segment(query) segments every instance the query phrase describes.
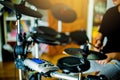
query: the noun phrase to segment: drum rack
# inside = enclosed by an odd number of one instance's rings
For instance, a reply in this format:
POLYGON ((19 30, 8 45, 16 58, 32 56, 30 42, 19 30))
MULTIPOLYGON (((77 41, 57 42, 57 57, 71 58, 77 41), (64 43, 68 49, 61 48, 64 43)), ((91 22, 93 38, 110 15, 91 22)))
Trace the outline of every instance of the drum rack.
MULTIPOLYGON (((43 16, 37 12, 30 9, 24 5, 25 3, 23 0, 22 3, 18 5, 16 4, 12 4, 9 2, 4 1, 0 1, 0 3, 9 8, 13 10, 15 10, 16 14, 16 16, 17 22, 16 20, 17 26, 17 34, 16 39, 17 39, 16 41, 17 43, 14 49, 15 60, 15 64, 19 71, 19 80, 23 80, 23 76, 22 74, 23 72, 21 71, 32 71, 37 73, 33 74, 35 76, 33 76, 35 80, 41 80, 41 76, 49 77, 53 77, 61 79, 72 80, 90 80, 89 77, 87 79, 83 79, 82 76, 82 70, 78 64, 76 67, 78 71, 79 75, 78 77, 69 75, 69 74, 62 73, 58 72, 59 68, 60 67, 56 66, 49 62, 45 60, 43 60, 36 58, 27 58, 28 49, 29 45, 33 42, 31 41, 27 41, 26 36, 27 35, 22 33, 20 25, 20 20, 22 16, 21 14, 23 14, 35 17, 40 18, 43 16), (23 9, 25 10, 22 10, 23 9)), ((102 77, 104 76, 95 76, 95 79, 93 76, 91 79, 92 80, 92 78, 95 80, 107 80, 102 77)), ((71 18, 72 21, 76 19, 76 16, 71 18)), ((53 44, 53 43, 49 42, 51 43, 49 44, 53 44)), ((53 11, 54 13, 54 8, 53 11)), ((57 43, 54 43, 54 45, 55 44, 57 43)), ((67 19, 69 20, 71 19, 67 19)), ((70 21, 66 21, 68 22, 70 21)))

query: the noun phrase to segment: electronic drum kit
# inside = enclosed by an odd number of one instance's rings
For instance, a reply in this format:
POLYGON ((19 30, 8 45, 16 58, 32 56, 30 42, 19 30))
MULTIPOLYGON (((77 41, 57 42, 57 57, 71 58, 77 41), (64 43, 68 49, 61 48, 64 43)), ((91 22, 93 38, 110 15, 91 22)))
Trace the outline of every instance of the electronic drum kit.
MULTIPOLYGON (((84 47, 83 49, 77 48, 68 48, 63 51, 65 54, 69 54, 71 56, 60 58, 58 61, 57 66, 45 60, 34 58, 28 58, 28 59, 25 57, 27 52, 26 47, 26 46, 28 47, 30 43, 29 44, 28 38, 30 37, 32 38, 32 42, 41 43, 45 43, 51 45, 56 45, 67 44, 71 42, 71 37, 63 33, 59 33, 53 29, 49 27, 40 26, 38 27, 34 27, 31 32, 28 32, 27 37, 23 35, 21 35, 19 24, 18 23, 18 28, 17 43, 14 54, 18 55, 15 62, 18 69, 21 69, 26 71, 26 69, 28 70, 35 71, 46 77, 53 77, 61 79, 72 80, 107 80, 105 76, 92 76, 92 79, 89 75, 87 78, 82 78, 82 72, 86 71, 90 68, 90 64, 89 60, 100 60, 108 58, 102 53, 94 51, 89 50, 87 45, 83 40, 82 43, 85 43, 84 47), (69 73, 79 73, 79 75, 78 77, 69 75, 69 73), (59 69, 63 71, 62 73, 58 72, 59 69), (27 40, 23 40, 26 39, 27 39, 27 40)), ((53 7, 49 0, 40 0, 42 2, 40 2, 37 0, 25 0, 28 2, 34 5, 38 8, 45 9, 49 9, 50 7, 53 14, 58 20, 62 20, 64 22, 71 22, 75 21, 76 17, 77 17, 75 12, 71 9, 65 5, 62 5, 60 4, 53 7), (40 3, 37 3, 37 1, 39 2, 40 3), (46 5, 43 5, 44 4, 46 5)), ((41 18, 42 16, 43 15, 38 12, 33 10, 25 6, 25 2, 23 2, 20 4, 13 4, 7 1, 0 1, 0 3, 6 7, 16 11, 19 15, 16 16, 17 20, 19 21, 21 17, 20 14, 22 14, 34 17, 41 18)), ((71 33, 72 38, 74 38, 74 33, 71 33)), ((19 79, 22 80, 22 78, 19 79)), ((37 79, 39 80, 41 78, 37 79)), ((31 80, 30 78, 29 80, 31 80)))

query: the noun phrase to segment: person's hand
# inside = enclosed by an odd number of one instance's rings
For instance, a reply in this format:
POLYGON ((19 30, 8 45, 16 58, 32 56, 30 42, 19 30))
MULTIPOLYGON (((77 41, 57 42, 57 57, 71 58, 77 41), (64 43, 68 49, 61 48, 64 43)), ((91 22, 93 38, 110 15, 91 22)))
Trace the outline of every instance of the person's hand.
POLYGON ((97 63, 101 64, 105 64, 109 63, 112 59, 110 55, 111 54, 106 54, 107 58, 103 60, 96 60, 97 63))
POLYGON ((97 40, 94 48, 95 51, 100 52, 101 50, 101 46, 102 44, 100 40, 97 40))

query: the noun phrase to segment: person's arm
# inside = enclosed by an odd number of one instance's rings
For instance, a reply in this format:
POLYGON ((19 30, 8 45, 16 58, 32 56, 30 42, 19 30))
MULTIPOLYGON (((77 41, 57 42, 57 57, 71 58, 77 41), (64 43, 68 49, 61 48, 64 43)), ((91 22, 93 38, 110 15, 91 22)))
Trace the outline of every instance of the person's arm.
POLYGON ((103 44, 103 40, 104 36, 103 37, 102 33, 98 32, 98 34, 95 40, 95 46, 98 48, 95 48, 95 51, 100 51, 103 44))
POLYGON ((109 63, 112 64, 116 64, 113 62, 109 62, 112 60, 120 60, 120 52, 113 52, 109 53, 106 53, 107 58, 103 60, 96 60, 97 63, 101 64, 105 64, 109 63))
MULTIPOLYGON (((108 63, 112 60, 120 60, 120 52, 109 52, 111 53, 106 53, 107 57, 106 59, 102 60, 96 60, 96 62, 100 64, 104 64, 108 63)), ((104 36, 100 33, 99 32, 96 38, 96 42, 95 46, 99 48, 94 50, 97 51, 99 51, 99 53, 103 45, 101 44, 103 44, 103 40, 104 36)))
POLYGON ((120 52, 112 52, 107 54, 106 55, 112 60, 120 60, 120 52))

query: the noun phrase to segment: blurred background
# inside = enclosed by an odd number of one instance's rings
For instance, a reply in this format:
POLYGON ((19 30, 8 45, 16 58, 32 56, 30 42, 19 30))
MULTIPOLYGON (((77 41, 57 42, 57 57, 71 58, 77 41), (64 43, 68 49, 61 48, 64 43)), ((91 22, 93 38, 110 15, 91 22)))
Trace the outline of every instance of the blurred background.
MULTIPOLYGON (((16 53, 20 51, 18 50, 17 52, 16 47, 20 44, 18 43, 23 43, 22 48, 23 49, 24 49, 22 57, 26 56, 29 58, 37 58, 46 60, 50 62, 55 65, 56 65, 59 59, 69 55, 63 54, 63 51, 67 48, 80 48, 84 43, 88 42, 94 44, 94 40, 97 34, 98 29, 99 29, 102 18, 104 14, 107 9, 113 6, 112 0, 0 0, 0 80, 17 80, 19 77, 18 70, 14 64, 16 57, 19 53, 18 54, 16 53), (26 51, 26 46, 28 50, 29 51, 26 51), (24 53, 25 50, 27 53, 24 53)), ((89 45, 89 48, 92 49, 92 45, 89 45)), ((47 80, 47 78, 42 79, 47 80)), ((52 78, 49 79, 52 80, 52 78)))

